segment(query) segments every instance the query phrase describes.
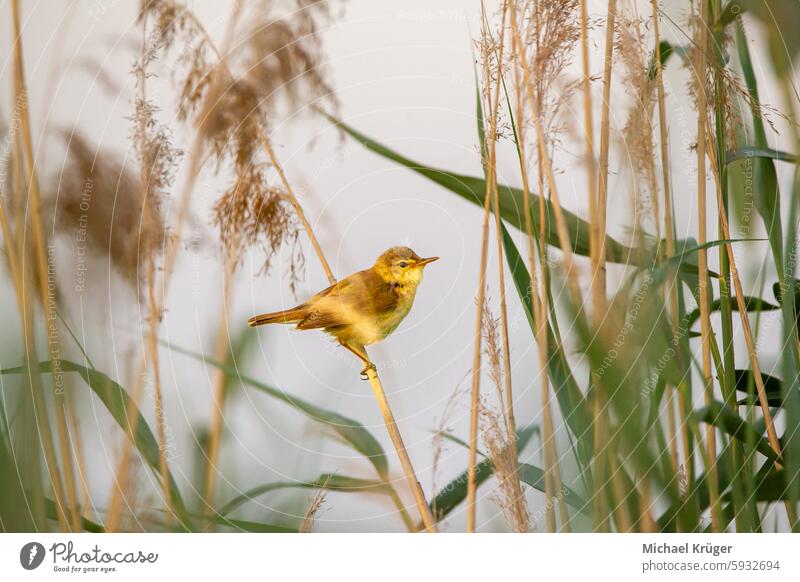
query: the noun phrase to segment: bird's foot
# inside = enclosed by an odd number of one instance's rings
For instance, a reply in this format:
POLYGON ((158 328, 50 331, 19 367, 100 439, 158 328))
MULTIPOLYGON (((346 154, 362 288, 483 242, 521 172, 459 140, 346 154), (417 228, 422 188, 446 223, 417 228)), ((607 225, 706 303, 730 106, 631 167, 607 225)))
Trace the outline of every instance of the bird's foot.
POLYGON ((368 380, 368 374, 369 370, 376 371, 376 367, 374 363, 370 362, 368 362, 360 373, 362 380, 368 380))

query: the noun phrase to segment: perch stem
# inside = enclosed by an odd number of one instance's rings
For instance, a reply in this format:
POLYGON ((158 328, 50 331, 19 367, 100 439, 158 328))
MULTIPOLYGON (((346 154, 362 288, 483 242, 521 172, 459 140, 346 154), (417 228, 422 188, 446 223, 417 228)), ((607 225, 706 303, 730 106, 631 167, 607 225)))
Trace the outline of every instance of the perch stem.
POLYGON ((417 478, 385 393, 379 376, 374 368, 367 368, 366 373, 371 385, 383 417, 384 422, 398 456, 407 481, 416 501, 426 532, 436 532, 435 521, 420 484, 417 478))

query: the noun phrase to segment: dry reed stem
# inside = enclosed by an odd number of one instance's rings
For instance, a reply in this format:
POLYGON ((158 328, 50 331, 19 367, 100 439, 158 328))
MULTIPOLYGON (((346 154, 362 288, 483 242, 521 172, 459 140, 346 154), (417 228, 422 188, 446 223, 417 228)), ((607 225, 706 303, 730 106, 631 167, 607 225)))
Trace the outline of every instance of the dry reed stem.
MULTIPOLYGON (((582 89, 584 116, 585 159, 587 170, 587 198, 589 203, 590 241, 590 257, 592 269, 592 300, 593 318, 596 325, 601 322, 605 304, 605 278, 600 278, 599 240, 601 236, 598 212, 597 183, 597 166, 595 155, 593 128, 592 101, 590 83, 590 79, 587 0, 580 0, 580 25, 581 33, 582 89)), ((609 58, 606 64, 610 71, 611 63, 609 58)))
POLYGON ((598 225, 595 244, 597 245, 597 270, 593 277, 598 277, 598 284, 605 292, 606 284, 606 256, 605 243, 607 223, 607 203, 609 160, 610 124, 610 107, 613 59, 614 33, 616 20, 617 0, 609 0, 607 8, 604 67, 603 72, 603 96, 601 117, 600 136, 599 171, 597 197, 597 214, 595 218, 598 225))
MULTIPOLYGON (((17 260, 24 261, 24 245, 23 236, 24 226, 16 227, 18 244, 15 239, 4 205, 5 198, 0 196, 0 220, 2 227, 7 259, 11 273, 21 319, 21 325, 25 347, 25 362, 28 369, 28 377, 33 397, 33 410, 45 411, 38 359, 36 355, 34 317, 30 300, 33 294, 26 290, 26 283, 23 270, 17 260)), ((46 413, 36 419, 50 481, 53 488, 56 511, 56 518, 62 531, 69 531, 70 525, 62 486, 48 417, 46 413)), ((15 183, 14 189, 20 199, 22 190, 19 177, 19 171, 14 171, 15 183)), ((12 156, 17 158, 18 152, 15 148, 12 156)), ((15 217, 23 216, 22 212, 16 212, 15 217)))
MULTIPOLYGON (((581 81, 584 115, 585 160, 587 168, 587 196, 589 205, 592 319, 595 328, 594 333, 600 335, 606 308, 605 272, 600 260, 600 238, 605 236, 601 229, 605 224, 600 222, 597 189, 597 168, 594 150, 592 103, 590 87, 590 76, 588 38, 588 17, 586 0, 580 0, 580 28, 582 77, 581 81)), ((600 379, 597 375, 592 373, 592 382, 596 387, 593 412, 594 416, 593 442, 594 446, 592 462, 593 476, 596 482, 600 481, 605 470, 603 463, 604 458, 611 455, 604 454, 605 444, 605 404, 600 379)), ((613 28, 607 21, 606 58, 604 67, 604 102, 608 91, 610 99, 610 78, 613 54, 607 40, 610 34, 613 42, 613 28)), ((605 529, 605 496, 593 495, 593 513, 594 529, 605 529)), ((605 129, 606 137, 608 132, 607 103, 603 102, 603 113, 606 123, 605 129)), ((607 174, 607 136, 606 138, 605 162, 607 174)), ((600 181, 604 188, 606 180, 604 176, 600 181)))
POLYGON ((476 324, 474 344, 472 382, 470 412, 470 427, 467 487, 467 532, 474 532, 475 528, 476 474, 477 450, 477 441, 479 426, 480 389, 481 347, 481 334, 486 284, 486 271, 488 259, 488 236, 491 193, 489 182, 487 182, 484 205, 484 213, 482 229, 482 240, 478 292, 476 302, 476 324))
MULTIPOLYGON (((660 38, 660 29, 658 13, 658 0, 651 0, 655 50, 657 100, 659 116, 659 128, 662 175, 662 185, 664 193, 664 223, 667 259, 675 254, 674 225, 669 156, 669 149, 666 106, 660 38)), ((675 387, 668 387, 667 404, 670 441, 670 458, 676 474, 679 467, 676 427, 677 422, 674 412, 674 401, 675 387)), ((678 290, 674 281, 665 288, 672 315, 671 319, 673 336, 677 337, 679 331, 677 318, 678 310, 678 290)), ((688 428, 685 422, 681 422, 682 427, 686 458, 688 459, 688 428)), ((685 398, 679 394, 680 399, 685 398)))
POLYGON ((261 131, 259 138, 262 145, 269 158, 272 165, 276 171, 283 186, 288 199, 299 219, 325 272, 330 284, 334 284, 336 280, 326 259, 312 227, 305 214, 302 207, 291 186, 268 138, 261 131))
MULTIPOLYGON (((697 170, 698 236, 698 243, 701 247, 707 242, 706 207, 706 119, 707 103, 705 74, 706 68, 705 52, 707 45, 707 13, 704 2, 701 3, 697 34, 699 38, 694 75, 697 89, 697 141, 696 148, 697 170)), ((698 251, 700 316, 701 324, 702 368, 705 395, 707 404, 713 400, 713 383, 710 346, 712 330, 710 320, 708 283, 709 277, 707 248, 702 248, 698 251)), ((709 424, 706 429, 706 443, 709 466, 709 490, 712 524, 712 531, 719 531, 720 523, 720 510, 716 463, 716 434, 714 426, 709 424)))
POLYGON ((89 489, 88 477, 89 473, 87 470, 86 459, 80 433, 80 426, 76 412, 74 399, 67 394, 68 417, 71 423, 71 430, 74 437, 76 467, 77 477, 80 482, 80 489, 81 493, 80 506, 83 515, 92 518, 91 509, 92 505, 91 496, 89 489))
POLYGON ((659 532, 658 526, 652 516, 651 511, 654 505, 649 490, 649 484, 646 478, 646 473, 637 479, 638 487, 638 492, 640 500, 640 505, 643 509, 641 514, 633 525, 635 527, 641 522, 640 530, 644 533, 654 533, 659 532))
MULTIPOLYGON (((486 274, 488 259, 488 239, 490 204, 492 199, 491 170, 495 163, 495 142, 497 134, 497 98, 493 101, 489 97, 489 129, 485 145, 488 156, 488 160, 482 160, 485 168, 486 181, 481 244, 481 255, 479 275, 479 285, 476 302, 476 323, 475 327, 470 414, 469 450, 467 476, 467 532, 475 532, 475 521, 477 485, 476 481, 477 447, 479 428, 481 353, 483 316, 486 288, 486 274)), ((490 79, 488 59, 484 58, 484 79, 490 79)), ((486 25, 485 8, 482 0, 481 9, 484 17, 483 24, 486 25)), ((499 96, 499 79, 495 87, 495 94, 499 96)), ((503 2, 503 21, 505 21, 506 2, 503 2)), ((486 87, 487 96, 492 87, 486 87)))
POLYGON ((425 528, 429 532, 436 532, 435 521, 422 489, 416 477, 414 470, 395 420, 379 377, 373 368, 367 368, 367 375, 373 390, 383 417, 384 422, 400 461, 409 486, 413 494, 425 528))
MULTIPOLYGON (((619 475, 622 468, 618 466, 610 447, 604 447, 600 454, 606 457, 605 461, 609 469, 612 493, 617 503, 613 506, 613 513, 617 527, 617 532, 628 533, 634 531, 630 515, 626 501, 627 497, 619 475)), ((603 522, 608 518, 603 515, 603 522)))
MULTIPOLYGON (((745 302, 743 289, 731 243, 724 243, 724 248, 729 262, 743 334, 747 348, 756 389, 764 420, 769 443, 779 459, 781 455, 781 449, 770 410, 751 327, 745 302)), ((716 193, 719 218, 723 239, 731 240, 730 230, 722 199, 720 183, 721 179, 716 169, 717 165, 716 155, 713 147, 707 147, 708 152, 716 185, 716 193)), ((780 464, 776 461, 776 465, 780 468, 780 464)), ((709 133, 709 143, 711 138, 709 133)))
MULTIPOLYGON (((81 531, 81 520, 76 491, 66 405, 62 387, 58 386, 57 376, 60 368, 59 359, 56 354, 61 353, 54 301, 48 293, 48 273, 46 240, 41 220, 41 199, 34 155, 29 114, 29 102, 25 79, 20 22, 19 0, 13 0, 12 6, 14 41, 14 80, 16 101, 20 104, 20 132, 18 139, 28 179, 28 197, 30 204, 30 211, 41 305, 51 334, 48 338, 48 359, 50 363, 54 392, 56 426, 66 488, 66 500, 62 491, 61 476, 58 470, 55 451, 45 452, 48 466, 53 482, 59 508, 66 502, 70 526, 73 531, 81 531)), ((48 421, 42 393, 37 420, 43 428, 48 421)))
POLYGON ((150 330, 148 334, 147 348, 150 355, 152 368, 154 393, 154 403, 156 422, 156 428, 159 450, 159 469, 164 499, 166 505, 165 526, 169 526, 173 509, 166 452, 167 442, 164 409, 160 378, 160 364, 158 354, 158 341, 157 330, 159 321, 158 312, 153 310, 156 306, 153 286, 155 277, 155 270, 154 261, 151 256, 147 261, 148 295, 150 305, 149 324, 150 330))
MULTIPOLYGON (((205 503, 203 510, 204 515, 208 515, 213 510, 215 478, 217 472, 217 462, 220 448, 226 381, 227 376, 223 370, 217 369, 215 373, 215 390, 209 434, 208 454, 205 469, 204 492, 203 496, 205 503)), ((221 318, 218 325, 215 350, 215 359, 219 362, 225 362, 228 358, 230 341, 229 336, 229 323, 228 314, 235 270, 235 261, 229 257, 224 257, 223 292, 221 300, 221 318)))
MULTIPOLYGON (((501 329, 503 345, 503 358, 505 389, 505 415, 509 455, 509 462, 511 466, 511 487, 514 491, 515 514, 520 515, 524 512, 526 514, 524 494, 519 476, 518 457, 516 442, 516 425, 513 404, 513 396, 511 372, 511 363, 508 318, 506 298, 504 259, 496 163, 488 167, 487 179, 490 180, 493 193, 493 210, 495 218, 495 229, 497 250, 501 321, 501 329)), ((503 1, 500 32, 497 50, 495 56, 498 77, 502 76, 502 70, 504 58, 506 15, 508 11, 508 1, 503 1)), ((501 79, 497 78, 495 82, 494 104, 495 110, 499 110, 499 106, 501 79)), ((496 143, 492 142, 487 146, 494 149, 496 143)), ((491 36, 487 23, 486 34, 491 36)), ((490 38, 492 46, 494 40, 490 38)), ((487 83, 491 80, 487 77, 487 83)))
MULTIPOLYGON (((122 446, 122 452, 116 467, 104 527, 107 532, 118 532, 122 518, 122 504, 124 500, 127 505, 127 499, 124 495, 124 491, 128 483, 130 474, 130 466, 133 453, 133 445, 127 437, 122 446)), ((131 396, 132 403, 136 405, 140 402, 145 383, 144 376, 146 369, 146 362, 143 357, 139 362, 131 396)), ((127 424, 130 433, 136 430, 138 423, 138 418, 131 407, 128 413, 127 424)))
MULTIPOLYGON (((166 506, 165 523, 168 530, 173 510, 169 477, 169 471, 166 456, 166 431, 160 375, 160 366, 157 335, 160 319, 160 309, 155 297, 156 274, 153 253, 148 251, 146 259, 146 282, 150 312, 148 318, 149 329, 147 347, 151 361, 154 383, 154 399, 156 422, 156 429, 159 451, 159 468, 163 495, 166 506)), ((150 159, 146 138, 148 129, 146 125, 147 119, 143 114, 137 113, 138 128, 135 139, 138 145, 140 161, 140 179, 143 192, 143 212, 151 223, 156 212, 154 208, 155 201, 150 199, 153 194, 151 190, 151 168, 146 166, 146 160, 150 159)), ((137 68, 137 80, 140 104, 145 105, 147 101, 146 93, 147 65, 147 15, 145 14, 142 21, 142 47, 141 64, 137 68)), ((153 241, 144 241, 149 247, 153 241)))
POLYGON ((559 503, 559 513, 561 518, 563 531, 570 531, 568 513, 563 494, 550 405, 550 391, 548 371, 549 352, 547 335, 548 291, 548 266, 545 234, 547 227, 547 214, 545 205, 541 156, 537 156, 538 163, 539 209, 539 260, 542 274, 541 285, 537 284, 535 261, 534 237, 531 216, 530 192, 525 151, 525 125, 524 106, 526 89, 520 74, 520 69, 524 67, 525 57, 517 17, 517 2, 513 1, 510 13, 514 67, 518 135, 517 144, 520 151, 520 168, 522 179, 529 257, 529 270, 531 277, 531 293, 536 331, 536 339, 538 347, 541 384, 541 405, 543 417, 543 443, 545 466, 546 517, 549 531, 555 531, 556 527, 552 500, 554 486, 559 503))
MULTIPOLYGON (((519 60, 525 58, 517 41, 517 36, 512 34, 512 57, 516 99, 515 104, 517 125, 517 145, 519 154, 525 216, 526 239, 528 244, 528 268, 530 275, 530 283, 529 292, 532 299, 533 313, 535 321, 541 383, 541 404, 544 417, 543 438, 544 457, 545 497, 546 524, 548 532, 556 532, 556 525, 554 503, 554 484, 553 469, 557 460, 551 452, 552 438, 553 434, 549 403, 549 387, 547 367, 548 351, 546 332, 546 314, 542 305, 544 300, 538 295, 541 291, 546 298, 546 289, 540 290, 537 280, 535 261, 536 254, 532 224, 532 210, 530 200, 530 189, 527 168, 527 158, 525 150, 525 135, 524 94, 519 67, 519 60)), ((512 33, 517 30, 517 4, 512 2, 510 16, 512 33)), ((544 224, 540 224, 540 228, 544 228, 544 224)))
MULTIPOLYGON (((497 242, 501 322, 501 329, 503 345, 503 358, 505 389, 505 417, 510 449, 513 454, 511 463, 517 466, 517 449, 515 440, 516 430, 516 425, 513 407, 513 397, 511 375, 510 349, 508 319, 505 292, 505 285, 502 235, 499 202, 499 193, 495 176, 493 179, 495 226, 497 242)), ((513 472, 518 475, 518 469, 513 472)))

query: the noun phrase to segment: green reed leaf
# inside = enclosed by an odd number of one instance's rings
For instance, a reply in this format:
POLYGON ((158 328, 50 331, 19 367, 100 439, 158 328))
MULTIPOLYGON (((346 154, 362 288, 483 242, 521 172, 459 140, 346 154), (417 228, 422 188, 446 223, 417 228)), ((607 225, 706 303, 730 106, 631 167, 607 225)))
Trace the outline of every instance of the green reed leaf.
POLYGON ((380 476, 385 479, 388 475, 388 462, 384 451, 380 444, 370 432, 362 425, 354 420, 334 412, 330 411, 268 385, 242 373, 232 366, 183 348, 168 343, 161 342, 172 350, 217 368, 221 370, 226 376, 230 376, 247 385, 287 404, 296 410, 314 420, 330 427, 346 442, 370 461, 380 476))
MULTIPOLYGON (((563 417, 576 439, 578 457, 583 469, 588 469, 591 463, 592 453, 592 433, 591 428, 593 420, 585 400, 574 378, 562 346, 555 338, 548 322, 547 336, 549 357, 548 362, 548 373, 563 417)), ((524 310, 531 331, 536 338, 536 327, 534 323, 529 272, 513 240, 502 222, 501 224, 504 250, 507 264, 512 274, 513 281, 524 310)))
POLYGON ((392 487, 380 481, 363 479, 335 474, 323 474, 314 481, 306 482, 293 482, 289 481, 268 483, 251 489, 237 496, 220 509, 219 516, 226 516, 242 505, 269 492, 287 489, 321 489, 340 492, 363 493, 372 493, 388 495, 392 495, 392 487))
MULTIPOLYGON (((327 115, 328 119, 339 128, 368 149, 381 156, 420 174, 472 203, 482 207, 485 199, 486 185, 484 178, 468 176, 424 165, 402 155, 361 133, 337 118, 327 115)), ((500 212, 502 218, 519 230, 524 231, 525 227, 523 196, 521 189, 500 184, 498 188, 500 212)), ((590 224, 566 209, 561 209, 566 221, 573 250, 578 255, 589 256, 590 224)), ((606 237, 607 261, 625 264, 644 260, 646 254, 626 246, 611 238, 606 237)), ((555 223, 554 205, 547 199, 546 204, 548 219, 551 224, 555 223)), ((560 247, 557 233, 551 232, 548 238, 548 244, 560 247)), ((531 216, 536 229, 538 226, 538 213, 532 211, 531 216)), ((531 193, 531 204, 535 207, 538 203, 538 195, 531 193)))
MULTIPOLYGON (((160 479, 159 445, 146 421, 124 388, 106 375, 94 369, 66 360, 60 360, 62 372, 74 372, 78 374, 103 403, 116 422, 131 439, 142 457, 160 479), (129 415, 136 426, 134 431, 129 423, 129 415)), ((183 528, 190 529, 191 522, 179 490, 172 474, 168 472, 169 486, 172 504, 183 528)), ((23 373, 25 367, 17 367, 0 370, 2 375, 23 373)), ((50 361, 40 363, 39 368, 42 373, 51 373, 50 361)))
POLYGON ((767 439, 760 434, 755 427, 743 419, 731 408, 722 402, 715 401, 693 413, 695 418, 698 422, 704 422, 714 426, 736 439, 748 444, 753 444, 756 450, 772 461, 778 461, 779 457, 771 447, 767 439))

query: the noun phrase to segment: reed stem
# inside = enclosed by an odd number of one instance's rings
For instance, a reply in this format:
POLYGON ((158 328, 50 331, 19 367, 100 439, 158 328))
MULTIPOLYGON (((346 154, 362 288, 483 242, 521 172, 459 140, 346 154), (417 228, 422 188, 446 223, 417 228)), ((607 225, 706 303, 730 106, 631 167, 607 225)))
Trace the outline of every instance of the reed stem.
POLYGON ((486 180, 486 187, 482 228, 481 253, 479 272, 479 284, 476 301, 476 318, 474 342, 471 395, 470 406, 470 422, 468 468, 467 473, 467 532, 475 532, 476 493, 477 489, 476 477, 477 453, 477 443, 479 428, 481 355, 482 335, 482 325, 486 285, 486 274, 488 259, 488 238, 491 191, 490 180, 486 180))
MULTIPOLYGON (((707 249, 702 246, 707 242, 706 185, 706 127, 707 107, 706 84, 706 58, 708 18, 705 2, 701 2, 697 33, 699 40, 696 51, 696 64, 694 72, 697 90, 697 147, 696 151, 697 167, 698 240, 701 247, 698 253, 700 317, 701 324, 702 368, 706 403, 713 401, 713 383, 711 359, 711 335, 708 260, 707 249)), ((709 462, 709 490, 712 524, 712 531, 719 531, 721 520, 719 498, 719 490, 716 463, 716 430, 713 425, 708 425, 706 431, 706 452, 709 462)))
MULTIPOLYGON (((219 473, 217 466, 221 437, 227 375, 222 369, 216 369, 215 374, 215 390, 209 434, 208 455, 205 467, 204 494, 205 503, 203 511, 207 517, 214 509, 214 492, 217 472, 219 473)), ((217 361, 222 362, 227 361, 230 350, 230 332, 228 315, 235 268, 233 259, 225 257, 223 271, 223 292, 221 302, 221 318, 218 325, 215 350, 215 357, 217 361)))
MULTIPOLYGON (((153 293, 156 286, 154 278, 148 278, 150 314, 146 349, 150 352, 152 361, 157 362, 158 327, 165 304, 170 281, 173 273, 183 233, 184 226, 188 218, 195 185, 201 169, 205 149, 199 130, 193 138, 187 165, 189 169, 179 198, 177 215, 173 223, 172 233, 165 241, 162 275, 154 298, 153 293)), ((120 513, 124 488, 127 484, 133 444, 129 438, 123 444, 122 453, 115 472, 115 479, 110 498, 106 527, 107 531, 115 531, 121 519, 120 513)), ((144 389, 147 361, 144 355, 139 361, 131 397, 134 404, 138 407, 144 389)), ((241 8, 241 2, 237 1, 233 3, 227 24, 223 44, 226 48, 230 45, 241 8)), ((183 11, 204 35, 205 41, 224 66, 223 56, 216 47, 200 22, 190 10, 183 11)), ((139 418, 131 413, 128 419, 128 426, 131 434, 135 433, 139 418)), ((215 95, 214 87, 211 87, 206 95, 215 95)), ((143 22, 142 31, 146 39, 146 22, 143 22)), ((207 96, 203 106, 204 112, 209 105, 207 96)), ((161 383, 156 372, 155 381, 161 383)), ((212 85, 216 84, 217 80, 213 78, 212 85)), ((166 500, 170 499, 167 492, 166 500)))
MULTIPOLYGON (((60 364, 61 348, 55 305, 55 295, 50 286, 56 286, 48 264, 48 252, 42 220, 41 198, 33 147, 28 94, 26 85, 21 32, 19 0, 13 0, 12 5, 14 40, 14 82, 16 102, 21 105, 18 142, 28 179, 28 200, 30 204, 31 226, 33 230, 35 266, 41 304, 47 327, 48 359, 50 363, 54 397, 56 426, 64 478, 63 486, 54 449, 47 451, 49 447, 45 445, 45 454, 58 504, 66 510, 70 528, 74 531, 81 531, 81 520, 76 488, 66 404, 64 396, 63 375, 60 364)), ((45 433, 49 433, 45 399, 42 391, 34 387, 34 397, 40 399, 36 407, 37 419, 45 433)), ((25 248, 20 247, 20 257, 24 262, 25 248)), ((44 433, 43 440, 47 443, 51 438, 44 433)), ((33 362, 38 376, 38 362, 33 362)), ((35 356, 35 347, 28 357, 35 356)))
POLYGON ((384 422, 402 466, 406 479, 414 497, 426 531, 433 533, 437 532, 435 521, 420 484, 415 474, 411 461, 404 444, 379 377, 374 369, 368 367, 367 375, 373 390, 384 420, 384 422))
MULTIPOLYGON (((664 87, 659 18, 658 13, 658 0, 651 0, 653 29, 655 48, 656 86, 659 121, 660 150, 662 171, 662 186, 664 193, 664 224, 667 259, 675 255, 674 224, 670 174, 669 151, 665 91, 664 87)), ((674 399, 675 387, 667 385, 667 406, 670 441, 670 457, 673 469, 677 473, 679 465, 674 399)), ((676 280, 673 280, 664 288, 670 308, 672 333, 675 339, 678 335, 678 302, 676 280)), ((688 429, 684 426, 684 440, 688 441, 688 429)))
MULTIPOLYGON (((506 297, 504 258, 496 163, 487 166, 486 178, 491 184, 493 195, 493 212, 495 219, 495 228, 497 252, 500 305, 501 330, 503 346, 503 370, 505 394, 505 414, 508 449, 507 453, 511 472, 510 478, 514 498, 512 502, 517 525, 528 524, 528 518, 524 495, 519 473, 518 454, 516 443, 516 423, 514 414, 508 317, 506 297)), ((501 77, 504 60, 506 15, 508 11, 508 1, 503 3, 499 41, 495 57, 498 73, 501 77)), ((495 79, 493 103, 495 116, 499 113, 500 91, 502 79, 495 79)), ((492 141, 484 147, 495 148, 495 141, 492 141)), ((496 152, 489 157, 496 160, 496 152)))

